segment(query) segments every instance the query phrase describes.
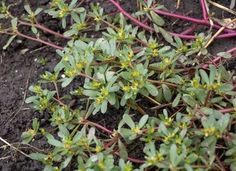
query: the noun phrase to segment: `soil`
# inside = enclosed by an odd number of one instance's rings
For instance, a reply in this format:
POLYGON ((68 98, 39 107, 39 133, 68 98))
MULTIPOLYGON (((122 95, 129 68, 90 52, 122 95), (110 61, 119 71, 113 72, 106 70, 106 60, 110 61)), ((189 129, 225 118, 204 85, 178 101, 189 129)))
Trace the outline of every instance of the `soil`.
MULTIPOLYGON (((38 80, 40 74, 47 70, 51 71, 59 59, 54 49, 25 39, 18 38, 10 46, 7 50, 3 51, 2 48, 0 50, 0 137, 26 153, 34 151, 33 147, 28 146, 21 144, 21 139, 20 137, 23 131, 27 130, 31 125, 33 117, 39 118, 42 127, 50 127, 48 120, 50 115, 44 113, 40 113, 36 112, 23 102, 28 95, 28 87, 33 84, 38 80), (38 62, 43 59, 47 61, 44 66, 38 62)), ((39 162, 31 160, 13 149, 8 147, 0 141, 0 170, 5 171, 9 171, 13 170, 18 171, 33 171, 42 170, 43 166, 39 162)), ((199 7, 199 0, 188 0, 182 1, 180 8, 176 11, 173 0, 160 0, 159 2, 167 7, 171 11, 199 18, 201 15, 201 10, 199 7)), ((209 49, 213 54, 226 50, 236 45, 236 39, 226 39, 214 42, 209 49)), ((111 129, 115 128, 114 122, 120 119, 121 115, 115 116, 116 111, 112 111, 110 115, 94 117, 93 120, 102 124, 111 129)), ((39 21, 51 29, 60 31, 59 22, 45 15, 42 15, 39 19, 39 21)), ((47 150, 48 147, 44 139, 39 137, 31 144, 40 149, 47 150)), ((49 0, 42 0, 38 1, 34 0, 29 0, 30 4, 33 8, 38 7, 44 7, 48 6, 49 0)), ((169 24, 167 27, 173 31, 180 31, 186 23, 179 21, 174 24, 169 24)), ((24 1, 19 0, 19 4, 11 8, 13 12, 18 15, 22 14, 24 10, 23 7, 24 1)), ((62 45, 66 43, 45 33, 44 38, 62 45)), ((0 48, 3 47, 6 42, 8 37, 4 35, 0 35, 0 48)), ((127 10, 131 10, 133 5, 129 1, 125 1, 125 7, 127 10)), ((102 6, 106 6, 108 11, 115 9, 114 7, 103 1, 102 6)), ((216 9, 217 16, 225 16, 226 14, 216 9)), ((139 156, 137 151, 133 149, 130 154, 137 157, 139 156)), ((236 66, 233 62, 229 65, 229 69, 233 70, 236 66)), ((228 5, 230 1, 224 1, 222 0, 217 2, 228 5)), ((23 32, 28 33, 30 28, 22 28, 23 32)), ((15 0, 7 0, 6 2, 9 4, 15 3, 15 0)), ((173 23, 173 21, 167 18, 168 23, 173 23)))

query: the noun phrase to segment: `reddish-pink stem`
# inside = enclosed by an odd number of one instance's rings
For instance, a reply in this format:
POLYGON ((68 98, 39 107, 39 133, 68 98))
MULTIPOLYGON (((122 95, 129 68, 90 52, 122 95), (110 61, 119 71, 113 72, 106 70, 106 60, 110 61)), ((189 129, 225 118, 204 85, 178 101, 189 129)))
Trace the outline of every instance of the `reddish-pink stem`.
POLYGON ((109 134, 113 134, 113 131, 112 131, 107 128, 106 128, 99 124, 89 121, 86 120, 84 121, 85 123, 98 128, 105 132, 107 132, 109 134))
POLYGON ((200 0, 200 2, 202 10, 203 15, 203 19, 206 20, 208 19, 207 9, 206 8, 206 4, 205 0, 200 0))
POLYGON ((217 110, 222 113, 227 113, 234 112, 236 110, 233 108, 226 108, 228 109, 225 109, 217 110))
POLYGON ((52 47, 58 49, 62 50, 65 48, 62 47, 49 42, 47 42, 38 38, 31 37, 23 34, 17 31, 16 34, 19 36, 26 38, 30 40, 34 40, 33 41, 41 43, 52 47))
MULTIPOLYGON (((114 0, 109 0, 110 2, 116 6, 119 11, 132 21, 137 25, 141 26, 142 27, 147 30, 152 32, 155 31, 153 28, 145 24, 133 17, 128 13, 114 0)), ((209 21, 197 19, 184 16, 180 15, 174 14, 167 12, 159 10, 155 10, 156 13, 169 16, 176 18, 184 19, 190 21, 194 23, 206 25, 210 25, 209 21)), ((189 39, 193 39, 197 37, 193 35, 186 35, 175 33, 170 32, 171 35, 181 37, 179 38, 189 39)), ((232 37, 236 36, 236 32, 232 32, 234 33, 223 34, 218 36, 217 38, 221 38, 232 37)), ((220 26, 214 25, 212 26, 219 28, 220 28, 220 26)))
MULTIPOLYGON (((135 163, 141 164, 145 162, 145 161, 142 160, 129 157, 127 158, 130 162, 131 161, 135 163)), ((118 156, 120 156, 119 152, 113 152, 118 156)))
MULTIPOLYGON (((215 27, 213 28, 219 29, 222 27, 220 26, 215 24, 211 25, 211 23, 210 22, 206 20, 193 18, 191 17, 185 16, 178 14, 171 13, 166 11, 160 10, 154 10, 157 14, 171 17, 180 19, 194 23, 202 25, 211 26, 215 27)), ((226 29, 224 30, 230 33, 235 33, 235 31, 228 29, 226 29)))
POLYGON ((151 27, 150 27, 136 19, 136 18, 133 17, 122 8, 119 4, 120 3, 118 3, 114 0, 109 0, 111 3, 115 5, 120 12, 132 21, 138 25, 146 29, 146 30, 153 31, 155 30, 151 27))
POLYGON ((193 33, 195 29, 196 30, 198 26, 198 25, 195 24, 193 25, 184 31, 180 33, 183 35, 185 35, 193 33))
MULTIPOLYGON (((209 68, 207 67, 211 64, 217 64, 221 61, 222 57, 216 57, 216 58, 212 60, 213 61, 206 63, 208 64, 204 64, 203 63, 202 68, 205 68, 203 69, 209 68)), ((232 53, 236 51, 236 47, 235 47, 233 48, 232 48, 227 51, 228 53, 232 53)))
POLYGON ((69 37, 67 37, 62 34, 61 34, 50 29, 40 24, 35 24, 29 23, 22 21, 21 22, 20 20, 19 25, 31 26, 32 28, 32 26, 42 30, 49 33, 62 38, 67 39, 72 39, 69 37))

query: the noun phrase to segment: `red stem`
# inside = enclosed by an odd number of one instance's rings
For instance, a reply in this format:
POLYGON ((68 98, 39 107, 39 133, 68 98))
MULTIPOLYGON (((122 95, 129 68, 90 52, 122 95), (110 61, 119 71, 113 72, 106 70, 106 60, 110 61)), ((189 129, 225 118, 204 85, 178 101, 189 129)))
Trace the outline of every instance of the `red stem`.
POLYGON ((113 131, 110 130, 106 128, 99 124, 86 120, 84 120, 85 125, 86 124, 90 124, 88 125, 94 126, 100 129, 109 134, 113 134, 113 131))
POLYGON ((206 8, 206 4, 205 0, 200 0, 200 2, 202 10, 203 15, 203 19, 206 20, 208 19, 208 16, 206 8))
POLYGON ((180 33, 183 35, 185 35, 190 34, 194 32, 194 30, 197 30, 195 29, 199 26, 195 24, 193 25, 184 31, 180 33))
MULTIPOLYGON (((215 59, 210 62, 206 63, 208 64, 203 64, 202 67, 203 68, 205 69, 208 68, 209 65, 212 64, 217 64, 221 61, 222 57, 216 57, 215 59)), ((235 47, 233 48, 232 48, 227 51, 228 53, 232 53, 236 51, 236 47, 235 47)))
POLYGON ((227 113, 234 112, 236 110, 233 108, 226 108, 228 109, 225 109, 217 110, 222 113, 227 113))
POLYGON ((33 26, 44 31, 59 37, 67 39, 72 39, 69 37, 67 37, 62 34, 61 34, 50 29, 42 25, 37 23, 37 24, 28 23, 23 21, 19 21, 20 26, 21 25, 30 26, 32 27, 33 26))
MULTIPOLYGON (((117 7, 119 11, 132 21, 137 25, 141 26, 142 27, 147 30, 152 32, 155 31, 153 28, 145 24, 133 17, 128 13, 114 0, 108 0, 117 7)), ((192 18, 185 16, 174 14, 167 12, 159 10, 155 10, 156 13, 164 15, 182 19, 193 22, 194 23, 205 25, 211 26, 210 25, 209 21, 203 20, 192 18)), ((181 37, 179 38, 189 39, 193 39, 197 37, 193 35, 186 35, 175 33, 170 32, 171 35, 181 37)), ((236 36, 236 32, 232 32, 234 33, 223 34, 218 36, 217 38, 221 38, 232 37, 236 36)), ((213 26, 213 27, 220 28, 220 26, 214 25, 213 26)))
POLYGON ((118 3, 114 0, 109 0, 111 3, 115 5, 120 12, 135 23, 140 26, 146 29, 147 30, 152 31, 153 33, 154 29, 151 27, 150 27, 136 19, 136 18, 133 17, 122 8, 119 4, 120 3, 118 3))
MULTIPOLYGON (((202 25, 211 26, 212 26, 217 29, 219 29, 222 27, 220 26, 215 24, 211 25, 211 23, 209 21, 201 19, 198 19, 190 17, 177 14, 171 13, 166 11, 160 10, 154 10, 157 14, 171 17, 180 19, 194 23, 202 25)), ((224 30, 230 33, 235 33, 235 31, 228 29, 226 29, 224 30)))
MULTIPOLYGON (((141 164, 145 162, 145 161, 142 160, 129 157, 127 158, 130 162, 131 161, 135 163, 141 164)), ((113 152, 118 156, 120 156, 119 153, 120 152, 113 152)))
POLYGON ((38 38, 31 37, 23 34, 18 31, 16 33, 17 35, 28 39, 31 40, 44 44, 52 47, 58 49, 62 50, 65 48, 62 47, 49 42, 47 42, 38 38))

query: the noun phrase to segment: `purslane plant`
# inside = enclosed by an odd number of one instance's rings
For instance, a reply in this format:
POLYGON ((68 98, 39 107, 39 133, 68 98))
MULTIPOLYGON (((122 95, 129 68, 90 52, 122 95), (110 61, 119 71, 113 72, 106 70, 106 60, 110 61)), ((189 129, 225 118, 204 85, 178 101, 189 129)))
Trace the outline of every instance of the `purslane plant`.
MULTIPOLYGON (((208 65, 203 68, 201 62, 209 55, 205 46, 211 35, 198 34, 195 40, 184 42, 179 38, 171 36, 164 28, 164 20, 154 12, 162 7, 158 6, 152 11, 154 3, 150 1, 139 1, 146 10, 135 13, 140 17, 147 17, 154 25, 155 33, 148 33, 142 30, 143 24, 138 22, 140 27, 131 25, 126 21, 125 16, 134 21, 133 17, 123 11, 124 15, 118 14, 113 17, 103 15, 103 9, 98 5, 92 5, 92 11, 86 11, 78 5, 78 1, 74 0, 69 4, 62 0, 51 2, 51 8, 45 12, 56 18, 62 19, 63 28, 68 25, 66 18, 72 17, 72 23, 61 37, 65 37, 69 40, 66 47, 58 48, 57 53, 60 57, 60 61, 51 72, 47 71, 41 75, 41 80, 29 88, 33 95, 27 98, 26 102, 31 104, 36 110, 43 113, 47 112, 51 114, 50 122, 55 131, 50 131, 40 127, 40 122, 35 119, 31 128, 22 134, 23 143, 29 143, 38 135, 43 135, 51 146, 51 151, 43 153, 37 152, 30 154, 31 158, 42 162, 45 166, 44 171, 62 170, 73 163, 74 170, 113 170, 117 171, 146 170, 219 170, 225 170, 225 167, 234 169, 235 163, 235 144, 236 138, 234 129, 235 121, 236 95, 233 84, 233 74, 221 66, 208 65), (106 118, 117 113, 111 113, 114 109, 123 115, 121 119, 117 119, 116 127, 112 130, 90 119, 95 115, 102 115, 106 118), (94 25, 87 25, 87 20, 92 20, 98 24, 97 30, 104 26, 106 29, 99 38, 90 38, 80 32, 94 25), (134 143, 143 144, 136 151, 141 157, 131 156, 129 147, 134 143), (69 101, 75 98, 79 100, 79 105, 73 106, 69 101), (61 89, 66 90, 70 86, 70 94, 62 94, 61 89), (79 77, 82 82, 77 82, 79 77)), ((19 20, 13 18, 12 26, 18 33, 17 24, 19 20)), ((219 55, 225 58, 229 57, 229 53, 220 53, 219 55)), ((25 10, 30 14, 32 12, 27 5, 25 10)), ((36 24, 32 31, 38 33, 35 29, 40 26, 36 24)), ((117 2, 111 0, 117 7, 117 2)))

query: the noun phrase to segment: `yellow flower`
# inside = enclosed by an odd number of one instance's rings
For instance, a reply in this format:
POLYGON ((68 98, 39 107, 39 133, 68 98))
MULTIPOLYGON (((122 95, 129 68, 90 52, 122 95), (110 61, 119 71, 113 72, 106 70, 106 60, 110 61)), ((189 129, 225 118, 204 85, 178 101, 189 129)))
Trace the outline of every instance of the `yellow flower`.
POLYGON ((125 38, 125 33, 123 28, 122 28, 118 30, 118 39, 120 40, 124 40, 125 38))
POLYGON ((78 31, 82 30, 86 28, 86 24, 84 23, 78 23, 76 26, 76 28, 78 31))
POLYGON ((133 51, 131 51, 128 53, 128 57, 130 60, 133 56, 134 55, 133 51))
POLYGON ((215 134, 216 130, 216 128, 215 127, 211 127, 209 128, 204 128, 203 131, 205 136, 207 137, 215 134))
POLYGON ((123 86, 122 89, 124 92, 129 92, 131 88, 129 87, 131 86, 123 86))
POLYGON ((134 132, 136 134, 140 134, 141 132, 140 128, 136 126, 137 127, 135 127, 131 129, 133 133, 134 132))
POLYGON ((99 88, 102 84, 102 83, 97 81, 93 81, 92 83, 92 87, 95 88, 99 88))
POLYGON ((193 81, 191 83, 194 88, 199 88, 200 86, 199 81, 197 79, 193 79, 193 81))
POLYGON ((102 147, 100 146, 96 146, 95 151, 97 153, 98 153, 102 151, 102 147))
POLYGON ((33 88, 34 92, 38 94, 41 94, 43 90, 42 89, 39 85, 35 85, 33 88))
POLYGON ((109 95, 109 91, 105 88, 103 87, 101 90, 101 95, 105 97, 107 97, 109 95))
POLYGON ((74 69, 69 69, 65 71, 65 73, 68 77, 72 78, 70 77, 75 77, 77 75, 77 71, 74 69))
POLYGON ((148 44, 148 47, 152 49, 156 49, 158 47, 158 43, 154 42, 152 42, 148 44))
POLYGON ((69 149, 70 149, 72 145, 72 141, 70 140, 64 140, 66 141, 62 144, 64 144, 64 148, 68 150, 69 149))
POLYGON ((158 56, 158 54, 159 54, 157 49, 153 49, 152 52, 152 56, 158 56))
POLYGON ((135 78, 140 76, 140 75, 139 71, 136 70, 132 72, 132 77, 134 77, 135 78))
POLYGON ((162 154, 161 153, 157 153, 155 157, 156 162, 159 162, 164 160, 164 158, 162 154))
POLYGON ((168 58, 164 58, 163 63, 166 65, 170 65, 172 63, 170 59, 168 58))
POLYGON ((95 101, 97 105, 101 104, 104 100, 105 99, 101 96, 97 97, 95 101))
POLYGON ((99 16, 95 16, 94 20, 97 22, 99 22, 101 19, 101 17, 99 16))
POLYGON ((103 161, 99 161, 98 164, 98 165, 101 170, 105 170, 106 166, 105 168, 105 165, 103 161))
POLYGON ((61 9, 59 13, 59 17, 62 18, 66 16, 69 11, 69 8, 67 7, 65 7, 61 9))
POLYGON ((130 64, 131 61, 130 60, 126 60, 122 62, 121 63, 121 68, 127 68, 130 64))
POLYGON ((134 91, 137 91, 138 89, 139 83, 137 82, 133 82, 132 87, 131 85, 131 89, 134 91))
POLYGON ((35 130, 31 129, 29 129, 28 132, 29 132, 31 136, 35 136, 36 134, 35 130))
POLYGON ((165 118, 164 123, 166 126, 170 126, 172 124, 173 120, 172 118, 165 118))
POLYGON ((76 66, 77 69, 80 70, 84 67, 83 63, 79 62, 81 63, 77 63, 76 66))

